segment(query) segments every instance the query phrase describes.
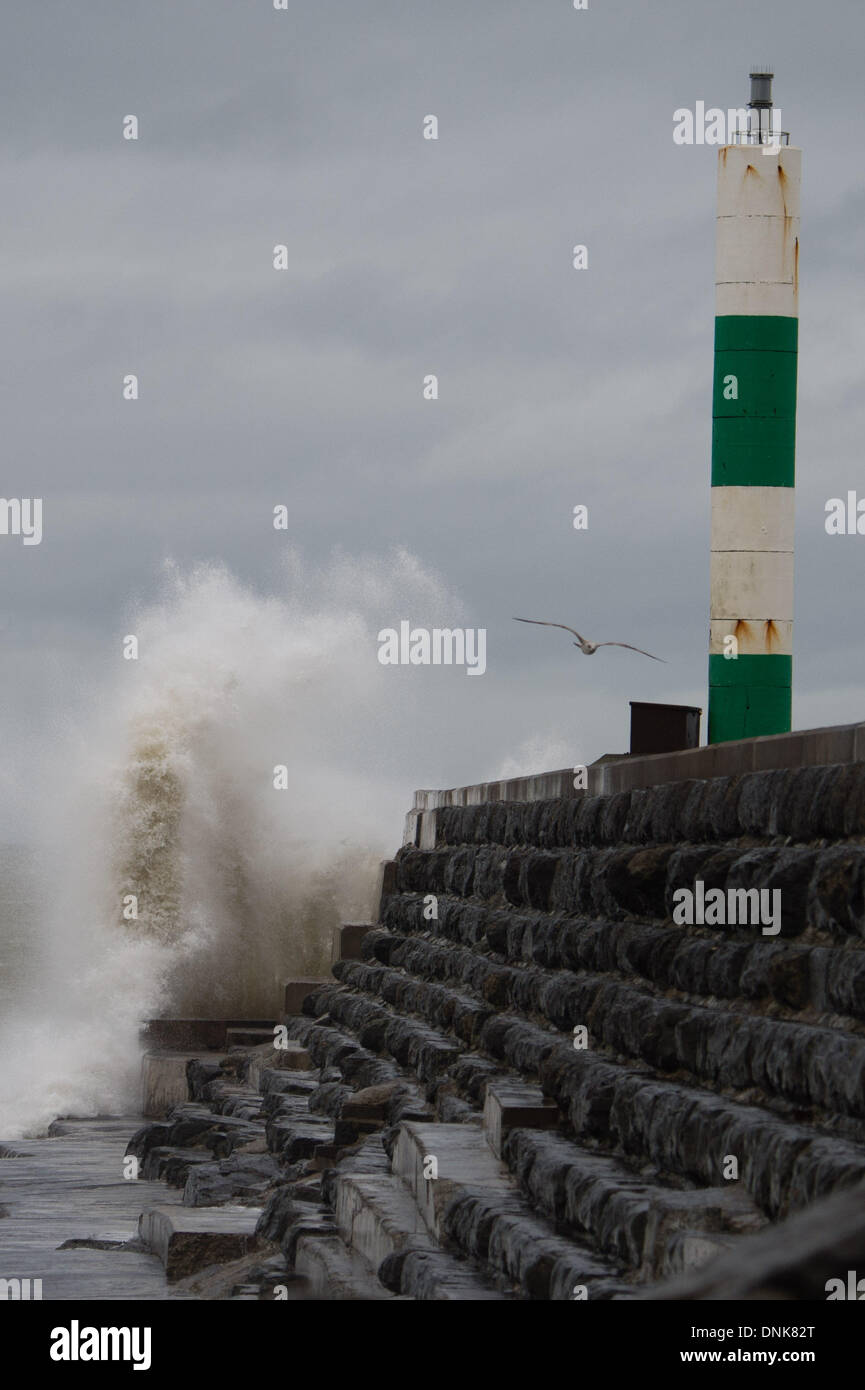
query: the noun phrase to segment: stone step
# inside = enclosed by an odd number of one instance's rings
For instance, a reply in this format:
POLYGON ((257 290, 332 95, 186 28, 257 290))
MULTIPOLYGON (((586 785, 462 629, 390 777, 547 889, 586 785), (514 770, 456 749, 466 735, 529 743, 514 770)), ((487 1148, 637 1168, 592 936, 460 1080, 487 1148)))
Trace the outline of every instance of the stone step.
POLYGON ((207 1106, 192 1103, 175 1108, 166 1121, 155 1122, 137 1130, 128 1143, 127 1152, 144 1161, 152 1149, 162 1147, 213 1152, 215 1147, 227 1134, 235 1137, 234 1148, 259 1138, 264 1132, 264 1128, 237 1117, 216 1113, 207 1106))
POLYGON ((430 1242, 419 1243, 414 1238, 394 1254, 384 1260, 380 1269, 380 1278, 386 1287, 416 1301, 501 1301, 509 1297, 491 1286, 464 1261, 459 1261, 430 1242))
MULTIPOLYGON (((523 998, 533 989, 528 970, 542 983, 541 971, 565 970, 609 973, 617 977, 641 978, 662 990, 674 989, 698 999, 737 999, 749 1004, 770 1001, 789 1015, 810 1006, 815 1012, 865 1019, 865 949, 855 946, 845 951, 780 940, 733 941, 724 932, 708 930, 696 937, 674 925, 630 921, 608 922, 584 917, 496 912, 486 914, 484 944, 494 955, 492 959, 443 936, 427 939, 430 924, 422 918, 423 897, 409 895, 391 904, 391 950, 379 954, 390 964, 428 978, 465 984, 502 1007, 515 1002, 515 988, 523 998), (495 958, 508 957, 507 967, 495 958)), ((476 909, 458 898, 439 898, 439 931, 460 935, 461 925, 474 937, 476 909)))
MULTIPOLYGON (((858 1079, 865 1069, 865 1041, 811 1026, 777 1023, 770 1019, 745 1018, 728 1011, 692 1008, 632 991, 625 994, 616 982, 602 983, 600 1025, 610 1030, 607 1044, 619 1054, 636 1053, 641 1061, 651 1060, 661 1075, 684 1070, 688 1062, 702 1069, 693 1079, 701 1086, 707 1082, 721 1088, 754 1090, 759 1082, 766 1097, 784 1096, 793 1104, 821 1102, 830 1118, 839 1112, 854 1112, 863 1106, 863 1091, 858 1079), (826 1067, 827 1055, 838 1059, 835 1069, 826 1067)), ((556 1034, 523 1021, 519 1016, 495 1015, 485 1022, 478 1040, 486 1052, 514 1061, 521 1071, 535 1072, 556 1045, 556 1034)), ((385 1006, 333 995, 328 1005, 332 1016, 350 1021, 376 1011, 391 1046, 404 1029, 387 1023, 385 1006)), ((351 985, 382 983, 382 977, 396 972, 347 962, 342 969, 351 985)), ((438 1052, 441 1057, 447 1041, 439 1034, 438 1052)), ((430 1006, 438 1013, 438 995, 430 1006)), ((563 979, 563 986, 570 988, 571 981, 563 979)))
MULTIPOLYGON (((471 1044, 485 1023, 497 1011, 492 1005, 467 992, 460 992, 449 986, 441 985, 399 969, 394 969, 376 962, 341 962, 334 966, 334 974, 338 980, 375 998, 397 1010, 400 1015, 419 1014, 440 1028, 447 1028, 463 1043, 471 1044)), ((314 996, 310 1006, 315 1012, 317 1005, 314 996)), ((329 995, 327 999, 332 1000, 339 996, 329 995)))
POLYGON ((267 1192, 279 1177, 280 1167, 270 1154, 254 1154, 240 1152, 214 1163, 194 1165, 188 1174, 183 1193, 183 1206, 212 1207, 232 1203, 262 1203, 267 1192))
POLYGON ((373 961, 377 960, 384 964, 390 964, 390 957, 395 941, 395 934, 383 926, 374 926, 364 937, 361 944, 361 958, 368 961, 373 961))
POLYGON ((230 1113, 225 1107, 238 1103, 242 1104, 249 1103, 256 1104, 260 1103, 260 1096, 257 1090, 249 1086, 220 1078, 211 1081, 197 1088, 197 1098, 212 1106, 217 1113, 230 1113))
POLYGON ((595 1246, 645 1277, 657 1277, 668 1271, 667 1251, 684 1228, 705 1235, 752 1232, 761 1229, 767 1222, 740 1184, 706 1189, 674 1186, 660 1174, 639 1173, 614 1157, 586 1148, 563 1136, 525 1129, 512 1131, 504 1140, 504 1159, 533 1208, 547 1216, 559 1229, 580 1237, 589 1237, 595 1246))
POLYGON ((329 1119, 318 1118, 306 1111, 297 1117, 277 1116, 267 1122, 266 1137, 268 1151, 278 1155, 287 1163, 312 1158, 319 1147, 334 1144, 334 1123, 329 1119))
POLYGON ((623 1288, 620 1269, 577 1243, 558 1236, 552 1224, 536 1216, 520 1196, 506 1168, 495 1158, 481 1131, 471 1126, 408 1123, 399 1126, 392 1161, 394 1173, 403 1180, 412 1194, 428 1231, 441 1243, 451 1241, 466 1254, 490 1268, 504 1291, 519 1291, 530 1298, 572 1299, 574 1286, 584 1283, 591 1297, 611 1297, 623 1288))
POLYGON ((737 1247, 740 1239, 734 1236, 698 1231, 681 1230, 672 1236, 662 1259, 655 1272, 659 1278, 693 1274, 702 1269, 720 1256, 728 1253, 737 1247))
POLYGON ((555 1301, 569 1301, 584 1297, 594 1300, 631 1296, 631 1286, 624 1281, 622 1270, 584 1245, 558 1235, 550 1223, 536 1217, 523 1201, 496 1191, 474 1191, 467 1189, 457 1195, 444 1214, 443 1235, 467 1255, 485 1263, 502 1284, 528 1298, 555 1301))
POLYGON ((517 1189, 506 1168, 495 1156, 477 1129, 463 1125, 423 1124, 405 1121, 399 1126, 392 1156, 392 1170, 402 1180, 412 1195, 427 1230, 440 1239, 443 1213, 457 1192, 469 1186, 474 1190, 491 1188, 511 1195, 517 1189))
MULTIPOLYGON (((557 1034, 514 1015, 495 1015, 483 1028, 481 1042, 486 1052, 524 1075, 540 1075, 544 1090, 560 1105, 573 1134, 589 1133, 610 1148, 651 1163, 664 1172, 680 1175, 704 1187, 718 1186, 727 1154, 738 1158, 742 1184, 767 1215, 778 1216, 832 1190, 835 1184, 847 1185, 865 1175, 865 1148, 786 1119, 756 1105, 747 1105, 705 1089, 655 1076, 644 1068, 626 1066, 589 1052, 577 1052, 557 1034), (640 1097, 639 1109, 631 1102, 611 1104, 610 1095, 640 1097), (543 1079, 554 1064, 556 1081, 543 1079), (660 1125, 653 1117, 655 1110, 666 1117, 660 1125)), ((383 1006, 348 992, 328 995, 329 1016, 364 1026, 374 1016, 390 1043, 400 1042, 403 1055, 412 1058, 404 1039, 412 1037, 411 1020, 402 1020, 383 1006)), ((428 1028, 415 1035, 425 1040, 434 1036, 428 1028)), ((448 1070, 457 1075, 461 1064, 459 1057, 448 1070)), ((439 1035, 438 1057, 446 1040, 439 1035)))
POLYGON ((270 1065, 282 1070, 296 1072, 308 1072, 315 1069, 315 1064, 307 1049, 290 1038, 286 1043, 278 1046, 275 1050, 270 1065))
POLYGON ((245 1079, 250 1086, 257 1090, 262 1089, 262 1076, 272 1071, 279 1071, 308 1073, 315 1070, 315 1065, 305 1047, 289 1039, 285 1046, 258 1047, 250 1056, 245 1071, 245 1079))
POLYGON ((141 1074, 142 1115, 148 1118, 164 1118, 177 1105, 190 1099, 187 1077, 187 1063, 201 1055, 194 1052, 173 1051, 169 1052, 148 1052, 142 1057, 141 1074))
POLYGON ((337 1225, 344 1242, 363 1258, 372 1272, 393 1291, 413 1298, 432 1301, 499 1300, 503 1296, 488 1285, 476 1271, 441 1251, 427 1229, 412 1195, 400 1178, 391 1174, 364 1175, 347 1172, 337 1177, 335 1216, 337 1225), (389 1271, 386 1280, 382 1276, 383 1266, 389 1271))
POLYGON ((377 1301, 394 1299, 395 1295, 383 1287, 371 1273, 362 1258, 348 1250, 339 1236, 335 1235, 303 1235, 298 1239, 294 1255, 294 1271, 306 1280, 312 1297, 324 1301, 377 1301))
POLYGON ((336 1178, 335 1220, 340 1234, 345 1243, 365 1260, 372 1273, 376 1274, 384 1259, 400 1250, 411 1237, 426 1235, 431 1248, 433 1247, 417 1205, 405 1184, 397 1177, 390 1175, 360 1175, 349 1172, 336 1178))
POLYGON ((288 1070, 273 1068, 265 1068, 259 1074, 259 1091, 265 1097, 283 1095, 292 1095, 296 1097, 306 1097, 315 1091, 320 1084, 317 1071, 303 1073, 299 1075, 288 1070))
MULTIPOLYGON (((502 899, 516 909, 600 916, 613 922, 628 916, 670 919, 676 890, 693 887, 696 878, 722 890, 764 888, 781 890, 784 936, 798 935, 808 926, 830 939, 860 939, 865 933, 865 916, 861 888, 865 865, 865 846, 854 841, 828 846, 755 845, 751 839, 724 845, 668 843, 645 846, 619 843, 613 847, 545 850, 521 847, 506 850, 489 845, 401 851, 396 873, 396 893, 447 894, 498 904, 502 899)), ((747 941, 761 932, 758 926, 727 927, 727 936, 747 941)), ((386 905, 383 922, 394 926, 386 905)))
POLYGON ((235 1260, 264 1248, 264 1243, 254 1233, 261 1208, 243 1207, 190 1208, 178 1205, 160 1205, 142 1213, 139 1222, 139 1236, 143 1245, 160 1259, 169 1281, 180 1279, 209 1265, 235 1260))
POLYGON ((395 1081, 351 1092, 341 1103, 338 1113, 344 1120, 383 1124, 399 1114, 404 1108, 404 1102, 420 1108, 424 1102, 419 1088, 405 1081, 395 1081))
MULTIPOLYGON (((382 1058, 364 1043, 364 1022, 360 1021, 358 1037, 347 1036, 345 1029, 328 1026, 318 1016, 326 1016, 329 993, 324 989, 314 995, 317 1005, 317 1016, 294 1019, 287 1024, 289 1036, 302 1042, 321 1071, 336 1066, 342 1078, 358 1089, 398 1079, 401 1074, 394 1062, 382 1058)), ((371 1041, 380 1042, 381 1022, 376 1015, 371 1041)), ((335 983, 332 988, 334 998, 340 998, 344 991, 335 983)))
MULTIPOLYGON (((312 995, 312 1006, 316 1012, 326 1010, 331 1020, 350 1029, 362 1042, 365 1038, 370 1046, 375 1042, 378 1049, 389 1054, 399 1066, 414 1070, 420 1080, 429 1082, 444 1071, 458 1059, 463 1049, 457 1042, 418 1020, 403 1015, 383 1003, 343 990, 338 990, 323 997, 312 995)), ((381 970, 385 967, 370 967, 358 962, 352 964, 359 971, 381 970)), ((311 1043, 314 1035, 310 1033, 308 1037, 311 1043)), ((361 1081, 363 1085, 376 1083, 361 1081)))
POLYGON ((265 1117, 266 1123, 280 1118, 292 1120, 303 1120, 310 1116, 309 1102, 310 1096, 315 1092, 296 1093, 292 1091, 279 1091, 268 1091, 264 1096, 263 1113, 265 1117))
POLYGON ((158 1146, 148 1149, 141 1168, 141 1176, 151 1181, 162 1181, 172 1186, 185 1187, 189 1174, 193 1167, 212 1164, 214 1155, 209 1151, 193 1150, 170 1146, 158 1146))
MULTIPOLYGON (((637 1161, 648 1162, 664 1172, 681 1175, 702 1186, 715 1187, 723 1180, 727 1158, 736 1158, 740 1182, 765 1214, 777 1219, 834 1190, 865 1180, 865 1148, 782 1118, 766 1110, 630 1068, 574 1049, 568 1043, 551 1048, 539 1063, 542 1086, 568 1114, 572 1134, 591 1138, 637 1161)), ((528 1025, 515 1024, 504 1035, 501 1051, 515 1063, 528 1044, 525 1034, 528 1025)))
MULTIPOLYGON (((752 1190, 766 1210, 779 1214, 838 1184, 862 1180, 864 1150, 749 1105, 598 1058, 578 1055, 552 1033, 515 1016, 493 1016, 482 1026, 480 1041, 492 1052, 484 1084, 506 1088, 508 1077, 495 1077, 496 1057, 517 1065, 517 1071, 541 1069, 543 1087, 565 1109, 572 1128, 576 1118, 641 1164, 648 1160, 668 1174, 681 1174, 704 1184, 708 1177, 715 1192, 667 1189, 650 1179, 629 1188, 622 1181, 621 1161, 608 1154, 607 1162, 621 1169, 589 1172, 579 1152, 565 1179, 573 1191, 572 1213, 581 1208, 586 1223, 575 1225, 576 1240, 557 1233, 554 1224, 561 1216, 543 1203, 543 1185, 525 1189, 533 1207, 518 1192, 509 1173, 502 1182, 460 1179, 428 1229, 431 1238, 451 1242, 468 1258, 480 1261, 497 1279, 503 1292, 546 1298, 572 1297, 569 1281, 585 1283, 590 1297, 628 1297, 634 1292, 611 1261, 583 1247, 580 1236, 587 1236, 633 1269, 642 1230, 643 1278, 691 1268, 728 1245, 756 1214, 743 1189, 752 1190), (710 1161, 717 1147, 725 1157, 724 1146, 740 1160, 740 1186, 720 1187, 710 1161), (574 1091, 569 1082, 579 1073, 587 1084, 574 1091), (618 1244, 610 1235, 618 1224, 618 1244), (699 1134, 709 1125, 711 1139, 699 1134)), ((422 1066, 432 1087, 471 1061, 456 1047, 456 1060, 443 1070, 439 1059, 446 1036, 399 1014, 386 1002, 338 989, 327 996, 324 1026, 308 1015, 298 1021, 311 1057, 344 1067, 362 1080, 381 1063, 360 1040, 361 1031, 395 1043, 405 1061, 422 1066), (358 1029, 357 1040, 345 1034, 352 1024, 358 1029)), ((369 1250, 380 1240, 388 1248, 383 1263, 402 1260, 400 1279, 388 1286, 405 1296, 418 1297, 423 1269, 434 1258, 416 1232, 376 1209, 376 1193, 346 1179, 344 1205, 353 1186, 354 1210, 369 1250), (415 1287, 404 1281, 417 1270, 415 1287)), ((346 975, 367 969, 385 994, 404 989, 405 974, 386 966, 345 964, 346 975)), ((474 1135, 490 1155, 482 1133, 470 1125, 432 1125, 439 1146, 456 1156, 445 1130, 474 1135)), ((560 1136, 516 1127, 501 1138, 505 1155, 525 1135, 542 1144, 560 1136)), ((317 1091, 323 1099, 333 1093, 336 1114, 351 1101, 346 1085, 327 1082, 317 1091)), ((240 1097, 222 1085, 218 1103, 235 1105, 240 1097)), ((423 999, 425 981, 414 981, 416 999, 423 999)), ((398 1179, 400 1135, 397 1131, 394 1165, 398 1179)), ((425 1188, 441 1182, 439 1177, 423 1181, 425 1188)), ((431 1148, 422 1157, 441 1157, 431 1148)), ((340 1156, 336 1145, 328 1164, 340 1156)))
POLYGON ((337 1185, 341 1178, 347 1175, 385 1177, 391 1175, 391 1163, 380 1135, 371 1135, 364 1138, 341 1156, 336 1164, 321 1179, 322 1198, 329 1208, 335 1208, 337 1197, 337 1185))
MULTIPOLYGON (((698 1084, 725 1090, 757 1089, 770 1096, 779 1095, 795 1104, 812 1106, 826 1116, 841 1115, 865 1119, 865 1038, 807 1023, 796 1023, 691 1004, 653 994, 607 976, 565 973, 529 975, 521 973, 532 988, 511 1001, 544 1016, 560 1033, 581 1025, 588 1029, 590 1045, 648 1063, 662 1073, 689 1071, 698 1084)), ((366 962, 343 962, 334 969, 344 984, 371 997, 377 1009, 380 1000, 394 1003, 395 1010, 421 1013, 439 1028, 457 1031, 473 1044, 484 1043, 487 1024, 500 1024, 497 1011, 441 985, 415 978, 404 971, 366 962)), ((348 1020, 360 1014, 361 1006, 328 996, 331 1015, 348 1020)), ((386 1041, 391 1047, 401 1031, 396 1022, 386 1028, 386 1041)), ((440 1032, 439 1053, 446 1060, 448 1039, 440 1032)))
POLYGON ((548 1130, 558 1128, 561 1114, 555 1102, 545 1098, 540 1088, 517 1080, 492 1081, 487 1084, 483 1118, 483 1130, 488 1143, 497 1158, 502 1159, 502 1144, 509 1131, 519 1128, 548 1130))
POLYGON ((215 1108, 215 1112, 223 1116, 229 1116, 239 1118, 254 1124, 263 1118, 264 1110, 264 1099, 259 1092, 250 1090, 238 1091, 231 1095, 226 1095, 215 1108))
POLYGON ((857 1283, 865 1264, 865 1189, 861 1185, 851 1190, 835 1194, 754 1236, 747 1237, 697 1269, 640 1293, 639 1297, 667 1301, 698 1300, 789 1300, 826 1301, 831 1295, 840 1300, 862 1299, 857 1283))

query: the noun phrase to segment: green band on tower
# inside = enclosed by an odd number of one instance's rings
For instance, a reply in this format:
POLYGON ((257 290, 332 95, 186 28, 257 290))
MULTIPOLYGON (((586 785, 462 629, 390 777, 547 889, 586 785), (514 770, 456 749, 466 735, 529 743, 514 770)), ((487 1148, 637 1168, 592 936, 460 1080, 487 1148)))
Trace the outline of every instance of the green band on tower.
POLYGON ((794 486, 798 320, 784 317, 752 316, 723 316, 715 319, 715 363, 713 401, 712 485, 767 486, 794 486), (738 383, 735 398, 729 394, 731 377, 738 383))
POLYGON ((784 655, 741 656, 736 660, 727 660, 723 655, 710 655, 710 691, 715 698, 710 703, 708 742, 715 743, 780 732, 790 728, 791 705, 792 657, 784 655))

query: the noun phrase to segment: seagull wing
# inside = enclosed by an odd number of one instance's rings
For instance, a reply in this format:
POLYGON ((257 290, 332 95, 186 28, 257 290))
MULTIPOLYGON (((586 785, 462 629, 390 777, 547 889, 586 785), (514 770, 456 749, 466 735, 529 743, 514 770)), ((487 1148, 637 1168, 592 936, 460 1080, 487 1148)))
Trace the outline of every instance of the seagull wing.
POLYGON ((581 643, 586 640, 574 629, 566 625, 542 620, 533 620, 522 618, 514 618, 514 620, 533 624, 551 626, 563 629, 573 634, 581 643))
POLYGON ((629 644, 618 642, 602 642, 597 644, 598 647, 610 645, 613 645, 629 649, 661 662, 667 664, 664 659, 655 656, 641 649, 639 649, 629 644))

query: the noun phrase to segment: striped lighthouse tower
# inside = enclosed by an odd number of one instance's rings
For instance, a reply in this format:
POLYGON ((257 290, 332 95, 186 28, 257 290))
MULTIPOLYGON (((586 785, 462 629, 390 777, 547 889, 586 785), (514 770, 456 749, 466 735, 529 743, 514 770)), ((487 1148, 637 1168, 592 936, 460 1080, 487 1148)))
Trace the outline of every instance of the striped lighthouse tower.
POLYGON ((753 72, 746 126, 719 150, 717 216, 715 354, 713 398, 709 743, 789 731, 791 722, 795 430, 798 324, 799 205, 801 154, 775 126, 780 112, 772 110, 772 73, 753 72))

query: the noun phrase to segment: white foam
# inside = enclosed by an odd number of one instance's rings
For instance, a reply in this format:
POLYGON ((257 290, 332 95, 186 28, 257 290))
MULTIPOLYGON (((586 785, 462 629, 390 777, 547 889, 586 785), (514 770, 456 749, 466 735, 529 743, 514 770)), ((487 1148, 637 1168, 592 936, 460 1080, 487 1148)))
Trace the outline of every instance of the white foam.
POLYGON ((45 841, 40 862, 51 865, 40 943, 45 962, 33 992, 0 1027, 0 1139, 38 1133, 55 1116, 126 1112, 137 1109, 140 1022, 151 1016, 276 1017, 282 981, 293 975, 327 971, 330 928, 343 920, 365 920, 371 910, 378 862, 399 844, 406 786, 389 784, 379 769, 380 739, 411 728, 415 718, 376 659, 375 633, 388 616, 409 604, 418 621, 457 620, 458 607, 412 557, 398 551, 385 562, 360 562, 341 556, 324 572, 308 576, 292 554, 283 592, 263 599, 218 567, 168 572, 163 601, 131 617, 127 631, 139 637, 139 660, 118 662, 117 678, 95 700, 89 729, 79 730, 75 745, 46 757, 45 841), (123 922, 123 895, 137 894, 139 920, 123 922), (273 789, 276 764, 288 767, 289 791, 273 789))

